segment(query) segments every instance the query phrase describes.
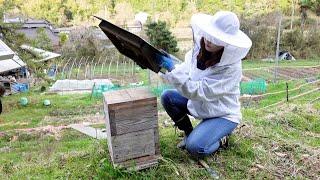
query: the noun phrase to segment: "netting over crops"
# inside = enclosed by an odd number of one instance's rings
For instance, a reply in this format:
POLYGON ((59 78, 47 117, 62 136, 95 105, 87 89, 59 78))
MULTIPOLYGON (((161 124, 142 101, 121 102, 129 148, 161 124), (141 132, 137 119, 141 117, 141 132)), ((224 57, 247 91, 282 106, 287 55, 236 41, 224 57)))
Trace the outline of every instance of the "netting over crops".
POLYGON ((267 86, 266 81, 263 79, 256 79, 251 81, 245 82, 241 82, 240 84, 240 88, 241 94, 251 94, 249 95, 258 94, 262 94, 266 92, 267 86))

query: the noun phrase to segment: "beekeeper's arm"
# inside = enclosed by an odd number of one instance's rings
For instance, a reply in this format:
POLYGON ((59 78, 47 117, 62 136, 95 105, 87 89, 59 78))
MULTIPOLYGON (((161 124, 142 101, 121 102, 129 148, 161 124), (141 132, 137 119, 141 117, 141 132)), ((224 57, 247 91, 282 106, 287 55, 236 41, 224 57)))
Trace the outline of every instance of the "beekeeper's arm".
POLYGON ((198 100, 213 101, 217 99, 225 94, 230 94, 230 92, 235 92, 233 89, 239 86, 239 82, 241 77, 241 68, 237 68, 229 66, 227 67, 218 67, 221 68, 227 68, 223 70, 222 69, 221 74, 209 75, 205 77, 198 81, 192 80, 189 75, 190 65, 188 61, 191 58, 186 56, 186 62, 176 66, 171 72, 169 72, 162 76, 167 81, 172 85, 184 96, 189 99, 194 100, 198 100), (216 78, 219 77, 219 79, 216 78))

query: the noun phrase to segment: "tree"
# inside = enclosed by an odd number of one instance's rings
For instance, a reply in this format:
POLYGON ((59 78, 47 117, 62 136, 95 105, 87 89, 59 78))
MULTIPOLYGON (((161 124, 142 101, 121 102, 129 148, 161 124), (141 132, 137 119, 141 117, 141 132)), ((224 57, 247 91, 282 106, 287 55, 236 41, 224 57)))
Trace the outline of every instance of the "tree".
POLYGON ((59 44, 61 45, 65 44, 68 39, 68 35, 65 33, 59 33, 59 44))
POLYGON ((167 22, 161 21, 157 22, 150 22, 146 24, 147 28, 146 33, 151 43, 151 44, 160 49, 162 49, 169 53, 174 53, 179 51, 179 49, 177 47, 177 41, 176 39, 169 30, 166 23, 167 22))
POLYGON ((109 9, 110 7, 110 12, 113 16, 115 13, 116 0, 110 0, 109 9))
POLYGON ((4 39, 6 35, 6 31, 9 31, 10 29, 3 26, 3 22, 2 18, 4 17, 3 15, 8 11, 14 8, 14 4, 13 1, 9 0, 5 0, 1 3, 0 8, 0 37, 1 35, 4 39))
POLYGON ((48 36, 45 29, 44 28, 41 28, 37 29, 37 37, 32 41, 32 45, 39 48, 51 51, 53 49, 51 40, 48 36))
POLYGON ((68 9, 64 9, 64 14, 66 17, 68 21, 74 20, 73 19, 73 15, 72 11, 71 11, 68 9))
POLYGON ((307 12, 307 11, 310 7, 310 1, 308 0, 302 0, 300 1, 300 5, 301 21, 301 26, 302 30, 308 17, 307 12))

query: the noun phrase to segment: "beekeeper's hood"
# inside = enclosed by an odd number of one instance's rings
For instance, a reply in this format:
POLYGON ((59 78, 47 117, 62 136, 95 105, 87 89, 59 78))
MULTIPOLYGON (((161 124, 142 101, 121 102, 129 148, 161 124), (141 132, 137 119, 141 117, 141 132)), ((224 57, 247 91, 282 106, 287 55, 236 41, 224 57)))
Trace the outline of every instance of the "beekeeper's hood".
POLYGON ((240 29, 240 25, 239 20, 235 14, 231 12, 227 11, 219 11, 213 16, 201 13, 193 15, 191 19, 191 24, 193 31, 194 43, 195 49, 199 49, 200 45, 200 40, 203 36, 207 40, 219 46, 224 46, 224 51, 221 58, 220 62, 215 66, 223 66, 236 63, 240 61, 246 56, 250 49, 252 45, 250 38, 244 33, 240 29))

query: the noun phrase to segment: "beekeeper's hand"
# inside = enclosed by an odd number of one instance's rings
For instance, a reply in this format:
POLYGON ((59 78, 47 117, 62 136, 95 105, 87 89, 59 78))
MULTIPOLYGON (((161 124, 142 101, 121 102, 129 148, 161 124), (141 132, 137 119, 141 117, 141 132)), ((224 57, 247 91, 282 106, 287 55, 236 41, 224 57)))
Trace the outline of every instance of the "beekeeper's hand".
POLYGON ((173 61, 170 57, 162 55, 157 54, 156 57, 157 60, 160 66, 161 67, 169 71, 170 72, 174 69, 174 65, 173 61))

